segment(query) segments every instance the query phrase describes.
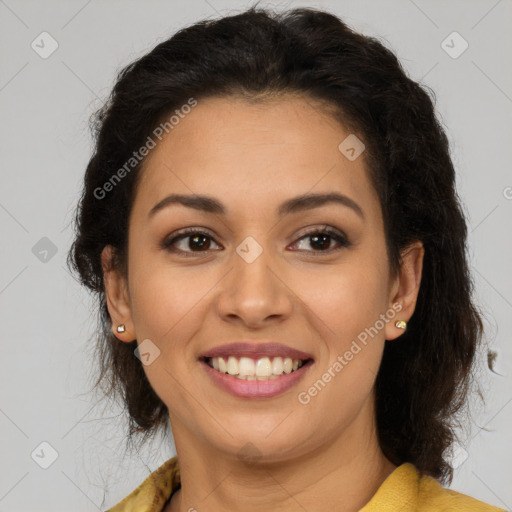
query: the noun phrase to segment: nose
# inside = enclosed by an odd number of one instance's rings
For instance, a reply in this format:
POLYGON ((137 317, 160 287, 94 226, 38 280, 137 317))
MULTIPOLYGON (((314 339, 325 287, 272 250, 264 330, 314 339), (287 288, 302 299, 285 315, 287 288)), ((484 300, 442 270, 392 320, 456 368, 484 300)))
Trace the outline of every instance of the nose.
POLYGON ((243 252, 234 252, 232 261, 233 266, 221 283, 216 303, 217 311, 224 321, 235 322, 242 322, 246 327, 255 328, 265 327, 273 322, 281 322, 290 316, 293 308, 293 293, 286 281, 286 277, 276 259, 272 257, 270 250, 266 249, 254 259, 245 257, 243 252))

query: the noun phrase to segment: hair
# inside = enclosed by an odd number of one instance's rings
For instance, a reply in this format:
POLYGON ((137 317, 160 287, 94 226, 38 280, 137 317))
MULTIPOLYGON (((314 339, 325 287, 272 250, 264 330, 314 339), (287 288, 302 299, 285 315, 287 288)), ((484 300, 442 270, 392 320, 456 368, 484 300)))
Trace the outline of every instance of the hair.
POLYGON ((377 428, 380 446, 387 458, 397 465, 407 462, 443 482, 452 480, 452 471, 446 455, 455 439, 456 416, 467 403, 476 351, 483 332, 481 316, 471 298, 473 286, 466 254, 467 225, 455 187, 455 173, 449 152, 449 141, 435 114, 435 93, 409 78, 394 53, 377 39, 357 33, 333 14, 310 8, 300 8, 277 13, 254 7, 243 12, 213 20, 203 20, 182 29, 121 70, 106 103, 90 118, 95 147, 85 173, 83 188, 74 219, 76 235, 68 255, 68 266, 77 272, 81 283, 96 294, 99 317, 97 352, 100 371, 96 383, 107 394, 121 395, 130 421, 129 438, 144 433, 144 440, 159 427, 168 428, 168 409, 149 384, 140 360, 133 354, 138 342, 122 343, 114 336, 106 303, 101 253, 108 243, 114 247, 113 267, 127 276, 127 257, 129 217, 144 159, 111 188, 106 199, 98 198, 98 192, 152 135, 154 128, 192 98, 237 97, 252 101, 276 100, 286 94, 297 94, 320 103, 345 127, 365 141, 365 163, 382 208, 390 275, 396 276, 401 264, 401 252, 412 242, 420 240, 425 248, 421 283, 415 309, 404 334, 386 343, 375 386, 377 428))

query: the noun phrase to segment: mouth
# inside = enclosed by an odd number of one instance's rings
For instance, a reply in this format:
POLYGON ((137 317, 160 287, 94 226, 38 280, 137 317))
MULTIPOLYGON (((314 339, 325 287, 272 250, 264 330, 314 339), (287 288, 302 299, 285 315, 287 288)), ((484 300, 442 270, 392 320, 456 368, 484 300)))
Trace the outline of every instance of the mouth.
POLYGON ((257 358, 245 357, 225 356, 223 357, 201 357, 200 360, 207 364, 211 368, 220 373, 227 374, 240 380, 253 381, 265 381, 277 379, 281 377, 295 372, 314 359, 310 358, 306 359, 293 359, 289 357, 267 357, 257 358))
POLYGON ((266 357, 255 359, 246 357, 236 358, 230 355, 226 360, 222 357, 200 357, 199 362, 213 383, 220 389, 238 398, 270 398, 281 394, 290 389, 300 381, 308 370, 313 366, 314 362, 313 358, 303 359, 296 359, 277 357, 266 357))

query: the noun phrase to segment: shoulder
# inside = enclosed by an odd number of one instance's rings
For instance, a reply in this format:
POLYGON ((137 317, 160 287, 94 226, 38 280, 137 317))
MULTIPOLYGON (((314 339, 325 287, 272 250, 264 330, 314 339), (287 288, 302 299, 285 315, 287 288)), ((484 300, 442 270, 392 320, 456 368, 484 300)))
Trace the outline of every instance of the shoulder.
POLYGON ((489 505, 476 499, 458 492, 442 487, 438 481, 428 475, 421 475, 415 466, 409 463, 404 463, 395 469, 381 485, 370 501, 359 512, 411 512, 506 512, 503 509, 489 505))
POLYGON ((418 498, 419 510, 427 512, 433 511, 454 512, 505 512, 504 509, 492 506, 474 498, 456 491, 442 487, 437 480, 428 476, 422 476, 419 480, 419 489, 418 498))
POLYGON ((180 487, 180 476, 177 455, 168 460, 152 473, 133 491, 121 501, 109 509, 105 512, 160 512, 164 510, 165 505, 172 493, 180 487))

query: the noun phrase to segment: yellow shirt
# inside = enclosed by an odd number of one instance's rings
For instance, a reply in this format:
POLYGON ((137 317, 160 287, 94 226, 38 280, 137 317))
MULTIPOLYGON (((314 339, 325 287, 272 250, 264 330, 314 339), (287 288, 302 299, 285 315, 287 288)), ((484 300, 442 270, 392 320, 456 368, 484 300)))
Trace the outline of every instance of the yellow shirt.
MULTIPOLYGON (((372 498, 359 512, 504 512, 506 510, 492 506, 460 493, 444 488, 434 479, 428 476, 421 476, 413 465, 409 463, 404 463, 395 469, 382 484, 372 498)), ((162 512, 173 493, 180 488, 180 474, 176 456, 168 460, 155 471, 148 476, 146 480, 129 495, 116 505, 105 512, 162 512)))

